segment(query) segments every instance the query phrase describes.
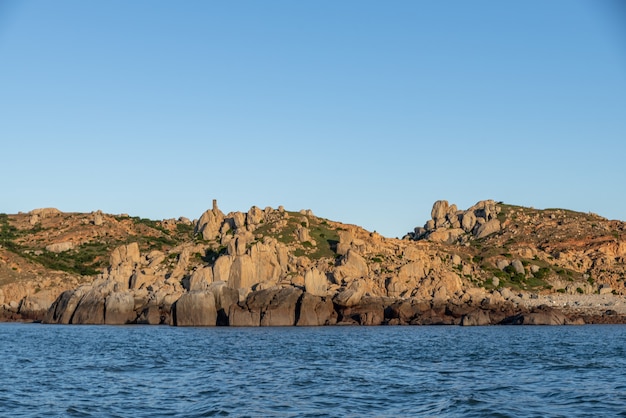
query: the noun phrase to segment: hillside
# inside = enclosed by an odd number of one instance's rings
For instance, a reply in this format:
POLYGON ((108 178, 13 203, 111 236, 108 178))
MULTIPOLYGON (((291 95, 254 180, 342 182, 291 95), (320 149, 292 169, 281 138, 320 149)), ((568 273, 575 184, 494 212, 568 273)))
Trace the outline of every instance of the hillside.
POLYGON ((163 323, 181 325, 320 325, 338 323, 378 324, 427 323, 518 323, 540 317, 549 322, 623 322, 626 268, 625 223, 561 209, 540 210, 483 200, 465 211, 440 200, 434 204, 430 219, 400 240, 383 237, 358 227, 316 217, 311 211, 290 212, 282 209, 252 207, 248 212, 221 213, 216 203, 194 222, 183 218, 157 221, 124 215, 65 213, 50 208, 12 215, 0 214, 0 310, 5 320, 42 320, 55 323, 163 323))
POLYGON ((586 214, 560 209, 540 210, 488 201, 479 203, 465 211, 458 211, 454 205, 450 206, 444 200, 434 204, 431 220, 408 235, 409 238, 441 243, 441 249, 451 254, 458 253, 473 270, 469 274, 475 283, 487 289, 502 286, 516 289, 570 293, 615 293, 624 295, 624 279, 626 275, 626 242, 625 223, 620 221, 610 221, 595 214, 586 214))

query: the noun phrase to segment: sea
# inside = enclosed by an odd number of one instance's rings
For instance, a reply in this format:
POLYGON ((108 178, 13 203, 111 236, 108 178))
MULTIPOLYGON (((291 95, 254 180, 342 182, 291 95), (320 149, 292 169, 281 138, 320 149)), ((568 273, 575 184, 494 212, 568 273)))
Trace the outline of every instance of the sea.
POLYGON ((626 417, 626 325, 461 327, 455 326, 359 326, 263 328, 185 328, 162 326, 103 326, 2 323, 0 327, 0 417, 357 417, 626 417))

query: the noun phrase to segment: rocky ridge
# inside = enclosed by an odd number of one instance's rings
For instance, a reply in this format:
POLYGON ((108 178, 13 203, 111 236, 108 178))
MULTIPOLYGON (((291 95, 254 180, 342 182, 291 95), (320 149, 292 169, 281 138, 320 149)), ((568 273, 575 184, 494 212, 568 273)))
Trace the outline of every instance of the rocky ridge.
POLYGON ((559 324, 593 322, 624 322, 626 315, 624 278, 626 274, 626 251, 623 222, 559 209, 537 210, 486 200, 463 211, 443 200, 434 203, 430 220, 401 239, 386 238, 353 225, 342 224, 314 216, 311 211, 290 212, 279 207, 224 214, 215 203, 196 222, 185 219, 156 221, 93 212, 89 214, 68 214, 49 208, 16 215, 0 215, 0 310, 5 320, 41 320, 48 323, 79 324, 168 324, 182 326, 265 326, 357 324, 365 325, 394 324, 559 324))

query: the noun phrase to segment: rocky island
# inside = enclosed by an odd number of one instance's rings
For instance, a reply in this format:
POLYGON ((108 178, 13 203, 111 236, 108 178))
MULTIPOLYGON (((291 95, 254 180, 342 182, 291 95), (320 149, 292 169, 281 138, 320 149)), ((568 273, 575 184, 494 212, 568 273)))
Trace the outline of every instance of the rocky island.
POLYGON ((463 211, 443 200, 434 203, 430 220, 398 239, 385 237, 362 228, 317 217, 310 210, 288 211, 283 208, 251 208, 246 212, 223 213, 215 203, 195 221, 183 218, 157 221, 142 218, 101 213, 65 213, 51 207, 12 215, 0 214, 0 321, 36 321, 59 324, 164 324, 180 326, 219 326, 422 325, 436 324, 459 325, 626 323, 626 223, 595 215, 559 209, 540 210, 485 200, 463 211))

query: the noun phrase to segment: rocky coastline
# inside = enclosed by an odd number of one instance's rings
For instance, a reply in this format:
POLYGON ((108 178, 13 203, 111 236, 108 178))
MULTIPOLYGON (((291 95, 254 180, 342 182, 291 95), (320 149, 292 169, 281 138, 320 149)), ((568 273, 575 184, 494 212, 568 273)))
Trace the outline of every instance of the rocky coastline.
POLYGON ((450 300, 442 304, 437 304, 427 300, 364 297, 354 306, 343 306, 332 303, 328 299, 311 295, 303 292, 293 309, 295 315, 291 315, 292 310, 289 303, 283 302, 296 292, 282 292, 275 290, 270 290, 258 294, 254 293, 246 303, 233 305, 229 311, 233 326, 282 325, 310 326, 329 325, 458 325, 465 326, 488 325, 572 325, 595 324, 626 324, 626 305, 623 298, 613 295, 564 295, 548 296, 532 294, 513 295, 521 301, 501 300, 497 293, 485 294, 482 300, 476 298, 468 300, 450 300), (272 301, 277 307, 286 308, 286 311, 272 311, 272 301))
POLYGON ((449 325, 472 326, 501 325, 573 325, 596 324, 626 324, 626 305, 624 298, 613 295, 551 295, 521 294, 513 296, 518 301, 504 300, 497 294, 486 294, 482 300, 453 300, 438 304, 428 300, 400 299, 366 296, 354 304, 340 305, 331 298, 313 295, 295 287, 280 287, 251 292, 244 301, 238 302, 238 294, 223 283, 218 283, 209 290, 187 292, 168 308, 163 306, 147 306, 137 316, 134 299, 115 292, 104 299, 92 294, 92 300, 69 290, 61 294, 47 310, 36 311, 23 307, 16 312, 4 309, 0 321, 38 322, 53 324, 125 325, 130 324, 188 326, 227 326, 242 327, 271 326, 418 325, 449 325))
POLYGON ((623 222, 606 220, 594 214, 580 214, 558 209, 541 211, 483 200, 465 211, 440 200, 434 203, 430 221, 400 239, 386 238, 353 225, 341 224, 314 216, 311 211, 288 212, 282 209, 252 207, 248 212, 221 213, 216 202, 196 222, 183 219, 156 222, 95 212, 90 214, 65 214, 52 208, 1 218, 3 245, 0 249, 0 321, 33 321, 51 324, 134 324, 192 326, 462 325, 460 326, 626 324, 626 249, 623 222), (70 270, 41 270, 41 262, 87 260, 84 251, 102 244, 103 251, 92 256, 93 267, 106 254, 108 261, 98 274, 75 274, 70 270), (104 245, 113 237, 120 237, 117 242, 126 242, 109 251, 104 245))

